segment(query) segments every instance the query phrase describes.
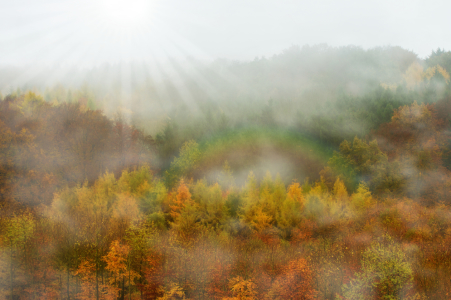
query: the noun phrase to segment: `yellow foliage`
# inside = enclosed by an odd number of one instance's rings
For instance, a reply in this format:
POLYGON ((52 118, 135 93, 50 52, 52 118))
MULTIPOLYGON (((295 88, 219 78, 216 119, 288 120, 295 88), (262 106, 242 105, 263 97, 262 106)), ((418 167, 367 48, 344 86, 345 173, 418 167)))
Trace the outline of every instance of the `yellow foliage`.
POLYGON ((423 79, 431 80, 434 75, 438 73, 442 76, 447 84, 448 84, 450 80, 450 76, 446 70, 439 65, 433 67, 429 67, 425 72, 422 66, 417 62, 412 63, 403 76, 407 86, 410 90, 425 80, 423 79))
POLYGON ((24 101, 27 102, 44 102, 44 99, 39 95, 35 95, 37 94, 31 91, 29 91, 25 94, 24 99, 24 101))
POLYGON ((162 287, 160 287, 160 291, 164 293, 162 297, 158 297, 157 300, 167 300, 186 299, 185 294, 182 288, 176 283, 170 282, 168 288, 169 289, 166 289, 162 287))
POLYGON ((437 72, 438 72, 442 75, 448 85, 449 81, 450 83, 450 76, 446 70, 442 67, 439 65, 437 65, 436 68, 437 72))
POLYGON ((432 67, 428 68, 423 74, 423 77, 429 80, 434 76, 436 69, 436 67, 432 67))
POLYGON ((133 284, 134 280, 140 277, 137 273, 127 268, 127 260, 129 259, 130 249, 128 245, 121 245, 117 239, 111 243, 110 250, 107 255, 102 258, 107 263, 106 270, 110 271, 113 275, 110 279, 110 283, 114 284, 119 282, 126 277, 130 278, 129 284, 133 284))
POLYGON ((324 193, 323 187, 317 182, 314 187, 312 187, 308 194, 309 195, 322 196, 324 193))
POLYGON ((372 205, 373 201, 373 199, 371 193, 368 188, 364 183, 360 183, 358 188, 356 192, 352 195, 351 200, 352 205, 358 210, 362 210, 366 209, 372 205))
POLYGON ((34 111, 45 103, 45 102, 41 96, 37 95, 33 92, 29 91, 25 95, 22 102, 16 106, 25 116, 29 117, 34 111))
POLYGON ((305 200, 304 196, 302 192, 302 188, 299 183, 295 182, 291 184, 288 189, 287 198, 293 199, 295 201, 301 204, 302 208, 304 206, 305 200))
POLYGON ((415 61, 408 68, 403 76, 407 86, 410 89, 414 87, 423 81, 424 74, 423 71, 423 67, 416 61, 415 61))
POLYGON ((232 298, 228 297, 227 298, 223 298, 223 300, 252 300, 257 299, 256 295, 257 295, 256 291, 256 286, 251 279, 245 280, 241 276, 237 276, 229 280, 229 285, 233 293, 233 297, 232 298))
POLYGON ((250 221, 250 223, 254 229, 258 232, 262 232, 266 229, 270 227, 271 227, 272 220, 271 216, 268 215, 264 212, 263 212, 261 208, 257 208, 257 210, 250 221))
POLYGON ((147 180, 144 180, 137 188, 137 195, 142 196, 144 196, 151 188, 151 187, 147 180))
POLYGON ((335 195, 337 199, 342 200, 346 199, 348 197, 348 193, 345 186, 343 182, 340 178, 337 178, 337 179, 334 184, 334 195, 335 195))
POLYGON ((139 208, 137 202, 135 198, 126 194, 119 194, 118 196, 118 200, 113 211, 113 217, 117 219, 124 219, 130 221, 136 221, 139 219, 140 213, 139 208))
POLYGON ((433 121, 431 112, 429 108, 423 103, 419 105, 416 101, 409 106, 407 105, 401 107, 396 111, 392 117, 392 123, 398 123, 403 124, 414 127, 419 124, 423 124, 428 125, 433 121))
MULTIPOLYGON (((107 264, 106 269, 111 272, 118 277, 125 274, 127 269, 126 264, 126 258, 130 252, 130 248, 126 245, 121 245, 118 240, 114 240, 111 245, 110 250, 107 255, 102 258, 107 264)), ((114 280, 114 278, 111 279, 114 280)))
POLYGON ((436 65, 438 66, 431 67, 426 70, 423 75, 423 77, 429 80, 437 73, 439 73, 444 78, 446 83, 448 84, 450 80, 450 76, 446 70, 442 67, 440 65, 436 65))
POLYGON ((385 89, 385 90, 389 90, 387 89, 394 91, 396 90, 398 86, 397 84, 393 84, 381 83, 381 87, 385 89))

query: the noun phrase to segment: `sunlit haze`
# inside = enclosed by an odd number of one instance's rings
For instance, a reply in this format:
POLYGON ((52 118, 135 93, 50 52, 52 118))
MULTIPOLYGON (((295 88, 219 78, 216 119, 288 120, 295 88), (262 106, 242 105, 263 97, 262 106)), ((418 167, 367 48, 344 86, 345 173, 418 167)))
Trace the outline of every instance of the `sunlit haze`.
POLYGON ((16 1, 3 0, 0 4, 2 15, 0 22, 0 64, 39 63, 43 64, 60 63, 74 63, 78 65, 97 65, 104 62, 115 62, 123 60, 159 60, 169 57, 183 57, 188 55, 202 59, 226 58, 233 59, 252 59, 257 56, 271 56, 293 45, 298 45, 326 43, 332 46, 356 45, 366 49, 378 46, 400 46, 416 53, 421 57, 427 57, 432 49, 440 48, 451 49, 451 42, 444 38, 451 27, 451 22, 447 14, 451 9, 450 1, 373 1, 333 1, 329 0, 315 1, 234 1, 130 0, 88 0, 73 1, 28 0, 16 1))
POLYGON ((151 17, 150 12, 150 2, 145 0, 101 0, 99 4, 98 11, 99 18, 105 22, 105 26, 115 31, 128 31, 129 35, 133 33, 132 30, 139 30, 148 24, 151 17))

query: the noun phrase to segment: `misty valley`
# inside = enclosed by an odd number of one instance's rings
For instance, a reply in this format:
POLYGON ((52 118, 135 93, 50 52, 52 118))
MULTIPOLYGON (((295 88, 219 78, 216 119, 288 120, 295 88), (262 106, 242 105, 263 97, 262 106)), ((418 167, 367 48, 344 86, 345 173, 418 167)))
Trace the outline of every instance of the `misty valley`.
POLYGON ((0 67, 0 299, 241 299, 450 299, 451 287, 451 52, 437 48, 426 59, 405 48, 390 46, 365 49, 355 46, 334 47, 321 44, 313 46, 292 46, 272 56, 245 60, 168 59, 159 63, 137 62, 102 63, 89 68, 58 65, 51 67, 0 67))

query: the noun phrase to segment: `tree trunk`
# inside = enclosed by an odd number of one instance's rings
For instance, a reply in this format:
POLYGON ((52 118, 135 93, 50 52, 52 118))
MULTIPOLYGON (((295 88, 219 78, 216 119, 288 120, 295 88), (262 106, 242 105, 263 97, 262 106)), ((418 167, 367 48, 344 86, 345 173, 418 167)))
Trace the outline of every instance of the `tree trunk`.
POLYGON ((121 296, 121 300, 125 300, 125 276, 123 276, 122 279, 122 289, 121 296))
POLYGON ((11 300, 13 300, 13 255, 12 246, 11 244, 10 251, 10 296, 11 300))
POLYGON ((128 285, 129 295, 128 300, 131 300, 131 279, 130 281, 131 277, 130 265, 130 261, 129 264, 129 272, 128 285))
POLYGON ((67 300, 70 300, 70 280, 69 267, 67 266, 66 270, 67 268, 67 300))
POLYGON ((96 299, 99 300, 99 280, 98 276, 99 272, 98 253, 98 246, 97 244, 96 255, 96 299))

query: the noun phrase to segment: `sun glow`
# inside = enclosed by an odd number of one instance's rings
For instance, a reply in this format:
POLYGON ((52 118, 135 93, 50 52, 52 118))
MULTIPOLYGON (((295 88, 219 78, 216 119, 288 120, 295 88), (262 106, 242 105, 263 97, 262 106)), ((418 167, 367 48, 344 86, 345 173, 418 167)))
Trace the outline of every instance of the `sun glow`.
POLYGON ((100 0, 99 13, 98 13, 101 20, 107 28, 117 31, 124 31, 135 30, 148 24, 150 17, 151 6, 150 1, 142 0, 100 0))

